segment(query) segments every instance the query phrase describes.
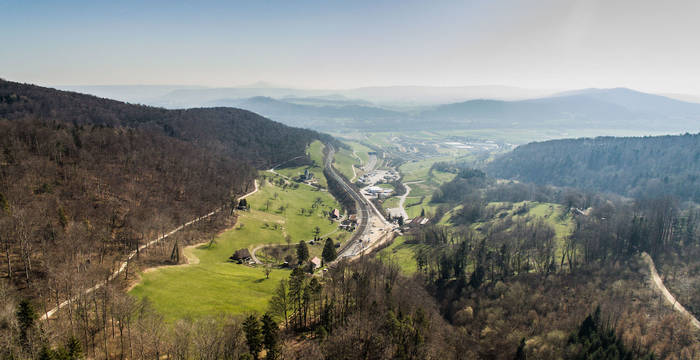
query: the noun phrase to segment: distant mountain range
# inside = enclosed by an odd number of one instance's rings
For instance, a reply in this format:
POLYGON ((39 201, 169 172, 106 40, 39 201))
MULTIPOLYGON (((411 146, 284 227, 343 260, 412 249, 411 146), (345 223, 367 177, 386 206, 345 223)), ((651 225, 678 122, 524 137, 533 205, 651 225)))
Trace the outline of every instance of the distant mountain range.
POLYGON ((505 86, 473 86, 451 87, 425 86, 400 86, 366 87, 350 89, 303 89, 277 86, 266 83, 257 83, 241 87, 211 88, 191 86, 130 85, 100 86, 59 86, 60 89, 83 92, 103 97, 132 102, 137 97, 142 98, 138 102, 169 108, 184 108, 200 106, 209 102, 221 99, 242 99, 261 96, 279 99, 290 98, 308 98, 359 101, 369 102, 387 107, 405 107, 430 106, 473 99, 484 98, 506 100, 519 100, 550 95, 556 92, 551 90, 536 90, 505 86))
POLYGON ((396 123, 408 116, 405 114, 369 105, 362 105, 349 101, 333 101, 314 98, 279 100, 268 97, 254 97, 245 99, 222 99, 213 101, 206 104, 208 106, 215 106, 238 107, 261 114, 269 118, 276 119, 289 125, 300 127, 330 130, 341 128, 372 128, 378 124, 385 124, 396 123))
MULTIPOLYGON (((372 87, 343 90, 307 90, 256 84, 251 87, 229 88, 180 88, 154 87, 150 97, 146 97, 147 87, 135 87, 131 93, 127 87, 114 87, 111 91, 114 96, 128 101, 169 108, 194 107, 237 107, 252 111, 289 125, 334 132, 350 130, 394 131, 398 129, 415 130, 483 129, 488 128, 543 129, 564 130, 629 129, 654 132, 700 132, 700 104, 623 88, 605 89, 588 89, 554 93, 499 86, 452 87, 372 87)), ((108 97, 109 87, 88 87, 85 91, 108 97)))
POLYGON ((613 89, 590 89, 567 92, 544 98, 517 101, 475 100, 438 106, 430 110, 425 111, 418 115, 422 119, 450 128, 497 128, 508 127, 534 129, 538 128, 585 129, 623 129, 631 127, 638 129, 658 131, 688 131, 692 132, 700 130, 700 104, 685 102, 657 95, 643 93, 623 88, 613 89))

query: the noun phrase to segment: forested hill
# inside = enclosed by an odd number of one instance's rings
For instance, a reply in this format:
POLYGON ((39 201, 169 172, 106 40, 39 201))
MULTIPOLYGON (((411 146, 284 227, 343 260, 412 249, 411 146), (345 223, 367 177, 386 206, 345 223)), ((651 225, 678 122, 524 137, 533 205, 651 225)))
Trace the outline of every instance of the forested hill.
POLYGON ((173 110, 130 104, 83 94, 0 80, 0 117, 11 120, 31 118, 63 122, 78 125, 90 125, 142 129, 166 134, 167 136, 194 143, 198 146, 246 161, 260 168, 265 168, 299 154, 304 154, 306 145, 315 139, 334 141, 330 136, 303 129, 289 127, 248 111, 234 108, 202 108, 182 110, 173 110))
MULTIPOLYGON (((288 127, 244 110, 225 108, 180 110, 168 110, 124 103, 85 95, 0 80, 0 250, 3 254, 0 278, 8 277, 28 296, 48 286, 59 290, 61 281, 79 278, 87 284, 96 281, 132 250, 166 231, 231 202, 231 197, 250 191, 258 169, 304 154, 307 144, 315 139, 330 139, 313 131, 288 127)), ((219 230, 226 218, 210 221, 201 237, 219 230)), ((67 296, 56 290, 57 301, 67 296)), ((197 240, 196 235, 188 235, 187 241, 197 240)))
POLYGON ((488 164, 487 171, 492 176, 542 184, 575 187, 590 190, 613 192, 629 196, 653 196, 666 194, 675 196, 682 200, 692 200, 700 203, 700 134, 677 136, 639 137, 606 137, 558 140, 531 143, 519 147, 488 164))

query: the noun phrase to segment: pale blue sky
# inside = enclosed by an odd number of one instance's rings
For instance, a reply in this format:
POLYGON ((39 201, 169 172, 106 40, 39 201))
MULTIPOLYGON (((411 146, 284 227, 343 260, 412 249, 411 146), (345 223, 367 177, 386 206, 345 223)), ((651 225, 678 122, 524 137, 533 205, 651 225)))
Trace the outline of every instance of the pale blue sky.
POLYGON ((426 85, 449 86, 498 84, 533 88, 630 87, 648 91, 700 94, 700 49, 697 45, 700 32, 700 1, 678 1, 666 2, 646 0, 430 1, 189 1, 56 1, 0 0, 0 78, 46 85, 129 84, 183 84, 213 86, 231 86, 263 81, 298 87, 343 88, 376 85, 426 85))

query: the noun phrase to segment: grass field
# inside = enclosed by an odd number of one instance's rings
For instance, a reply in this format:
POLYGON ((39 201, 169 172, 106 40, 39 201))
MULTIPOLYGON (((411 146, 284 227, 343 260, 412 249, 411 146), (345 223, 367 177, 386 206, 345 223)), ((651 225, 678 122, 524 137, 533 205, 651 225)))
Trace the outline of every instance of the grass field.
POLYGON ((287 168, 283 167, 275 169, 275 171, 290 178, 294 178, 303 174, 306 169, 313 173, 321 187, 327 188, 327 181, 323 173, 323 145, 320 141, 316 140, 307 147, 307 153, 312 161, 314 163, 310 166, 288 167, 287 168))
MULTIPOLYGON (((546 203, 535 203, 529 202, 530 207, 528 212, 521 215, 514 215, 514 219, 528 216, 543 219, 555 229, 558 247, 556 253, 557 259, 561 254, 561 247, 565 238, 570 235, 574 223, 570 217, 566 217, 562 219, 559 216, 563 210, 561 205, 546 203)), ((390 246, 380 251, 378 255, 382 261, 396 263, 404 274, 414 274, 417 270, 414 253, 421 246, 427 245, 405 244, 405 237, 397 237, 390 246)), ((450 226, 449 220, 452 213, 459 210, 459 206, 446 214, 440 222, 441 225, 450 226)), ((514 203, 512 209, 506 211, 511 215, 523 202, 520 203, 514 203)), ((471 226, 475 229, 485 224, 483 223, 476 223, 471 226)), ((490 203, 495 206, 504 204, 498 203, 490 203)), ((430 211, 430 207, 426 207, 426 212, 430 211)), ((420 206, 417 206, 417 211, 420 212, 420 206)))
POLYGON ((393 243, 386 248, 381 250, 378 255, 380 260, 397 264, 402 272, 406 275, 414 274, 417 270, 417 264, 414 255, 417 248, 426 245, 408 244, 404 243, 406 239, 403 235, 395 238, 393 243))
POLYGON ((333 166, 348 179, 353 179, 354 175, 353 169, 353 165, 360 165, 358 159, 353 155, 352 151, 342 148, 335 152, 333 166))
POLYGON ((373 151, 372 149, 358 142, 346 141, 346 145, 347 144, 352 147, 358 157, 362 160, 363 164, 367 163, 369 159, 369 155, 368 153, 373 151))
MULTIPOLYGON (((297 190, 285 189, 267 183, 255 194, 248 198, 252 208, 250 212, 241 212, 236 227, 221 234, 211 247, 204 245, 188 251, 187 255, 195 255, 199 260, 199 264, 183 265, 159 268, 142 274, 142 281, 129 292, 139 298, 147 297, 158 311, 170 322, 185 317, 197 317, 221 313, 236 314, 265 311, 269 300, 280 279, 288 277, 289 270, 274 269, 269 279, 265 279, 262 267, 254 267, 227 262, 228 257, 241 247, 251 249, 258 244, 285 244, 284 235, 289 234, 294 242, 311 239, 314 226, 321 228, 321 235, 335 231, 336 224, 329 221, 323 213, 339 205, 327 192, 315 191, 310 187, 300 186, 297 190), (301 215, 301 209, 311 209, 318 198, 321 202, 312 214, 301 215), (278 209, 280 205, 287 205, 285 212, 278 209)), ((318 249, 311 247, 312 254, 318 249)))
MULTIPOLYGON (((543 203, 527 201, 523 202, 512 203, 512 210, 504 210, 508 215, 512 215, 514 220, 525 217, 529 217, 536 220, 541 219, 555 230, 557 246, 556 253, 557 258, 561 256, 563 246, 566 238, 570 235, 574 228, 575 224, 570 214, 563 218, 559 217, 564 210, 562 205, 550 203, 543 203), (520 215, 513 215, 516 210, 527 202, 529 207, 528 211, 520 215)), ((473 229, 480 227, 484 223, 476 223, 471 225, 473 229)), ((489 206, 497 206, 511 203, 490 203, 489 206)))
POLYGON ((397 197, 392 197, 383 201, 382 206, 385 209, 391 208, 395 208, 399 206, 399 201, 401 200, 397 197))

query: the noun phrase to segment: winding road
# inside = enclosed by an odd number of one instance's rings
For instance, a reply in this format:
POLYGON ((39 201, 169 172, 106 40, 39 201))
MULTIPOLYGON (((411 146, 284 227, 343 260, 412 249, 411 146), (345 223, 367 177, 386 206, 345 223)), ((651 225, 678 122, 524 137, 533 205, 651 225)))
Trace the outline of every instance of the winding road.
MULTIPOLYGON (((397 208, 400 213, 404 220, 408 220, 409 218, 405 209, 405 201, 411 190, 409 184, 421 183, 424 180, 420 180, 418 181, 414 181, 403 183, 404 186, 406 190, 404 194, 399 197, 399 207, 397 208)), ((392 209, 387 209, 390 210, 394 210, 392 209)))
MULTIPOLYGON (((104 281, 99 282, 99 283, 64 301, 57 306, 46 312, 40 319, 43 320, 47 320, 63 307, 67 306, 77 300, 79 297, 87 295, 101 288, 109 282, 115 279, 120 274, 125 271, 130 260, 131 260, 141 251, 165 239, 183 229, 202 220, 206 219, 219 212, 224 208, 220 207, 205 215, 196 218, 184 224, 179 226, 167 233, 143 245, 139 246, 137 250, 130 252, 125 261, 122 262, 119 268, 115 271, 104 281)), ((240 197, 239 200, 246 198, 258 191, 258 183, 256 179, 254 182, 254 189, 250 192, 240 197)))

